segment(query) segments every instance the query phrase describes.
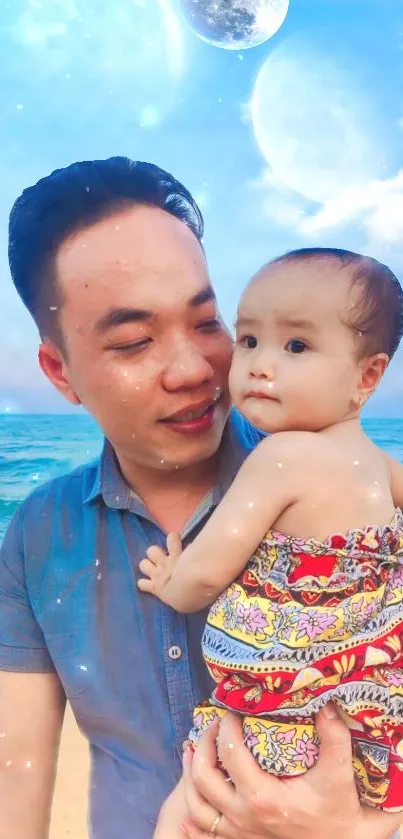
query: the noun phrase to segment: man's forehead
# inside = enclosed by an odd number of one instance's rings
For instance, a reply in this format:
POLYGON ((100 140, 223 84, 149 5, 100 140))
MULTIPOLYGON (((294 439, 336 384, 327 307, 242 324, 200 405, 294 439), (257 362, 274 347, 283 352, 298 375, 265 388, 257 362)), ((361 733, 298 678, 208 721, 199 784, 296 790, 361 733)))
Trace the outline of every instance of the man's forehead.
POLYGON ((60 245, 56 257, 58 272, 63 274, 79 265, 82 270, 93 271, 106 267, 130 265, 132 269, 137 265, 145 262, 161 267, 166 264, 191 261, 202 265, 205 259, 203 250, 198 240, 191 230, 184 222, 159 208, 142 205, 135 205, 121 209, 112 215, 106 216, 75 232, 60 245))

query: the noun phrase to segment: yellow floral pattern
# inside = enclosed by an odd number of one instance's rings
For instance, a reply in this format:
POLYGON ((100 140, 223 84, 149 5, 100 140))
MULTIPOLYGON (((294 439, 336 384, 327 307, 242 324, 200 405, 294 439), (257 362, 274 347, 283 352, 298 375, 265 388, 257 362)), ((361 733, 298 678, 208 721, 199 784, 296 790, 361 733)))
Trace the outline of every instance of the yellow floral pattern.
POLYGON ((300 539, 272 531, 267 534, 244 571, 211 607, 203 638, 203 655, 216 686, 213 696, 195 709, 190 741, 195 746, 202 732, 229 709, 242 716, 245 742, 262 768, 279 776, 299 775, 314 765, 320 752, 314 722, 316 712, 331 699, 337 705, 351 731, 356 782, 361 801, 369 805, 391 811, 403 811, 403 515, 398 509, 390 525, 353 530, 345 534, 334 534, 324 542, 300 539))

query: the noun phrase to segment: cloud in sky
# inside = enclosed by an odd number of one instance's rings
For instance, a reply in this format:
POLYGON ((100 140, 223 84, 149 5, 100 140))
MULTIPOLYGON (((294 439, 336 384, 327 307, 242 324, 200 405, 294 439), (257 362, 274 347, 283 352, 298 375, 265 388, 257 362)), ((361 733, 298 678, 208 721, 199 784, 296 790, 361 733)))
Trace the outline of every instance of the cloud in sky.
POLYGON ((312 239, 316 236, 331 235, 336 230, 353 227, 366 232, 371 241, 390 248, 394 246, 400 247, 403 240, 403 170, 399 171, 395 177, 387 180, 372 180, 359 187, 343 187, 328 201, 318 205, 306 201, 303 196, 285 187, 273 174, 270 170, 265 169, 260 177, 250 182, 250 187, 260 193, 261 206, 265 214, 279 226, 288 227, 301 237, 312 239))

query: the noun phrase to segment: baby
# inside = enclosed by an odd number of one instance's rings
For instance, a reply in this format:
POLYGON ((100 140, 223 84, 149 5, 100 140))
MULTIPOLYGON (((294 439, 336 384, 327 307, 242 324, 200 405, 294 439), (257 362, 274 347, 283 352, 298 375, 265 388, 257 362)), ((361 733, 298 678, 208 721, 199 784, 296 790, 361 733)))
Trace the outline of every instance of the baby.
MULTIPOLYGON (((245 462, 221 504, 192 544, 182 551, 179 536, 169 535, 167 552, 152 546, 141 564, 140 590, 154 594, 179 612, 193 612, 212 604, 203 638, 203 655, 216 686, 212 697, 195 709, 189 740, 194 748, 205 729, 230 709, 242 716, 245 742, 262 768, 281 777, 299 775, 314 765, 320 748, 315 731, 315 712, 332 700, 350 727, 357 788, 362 803, 391 811, 403 810, 403 520, 403 467, 373 444, 360 426, 360 410, 377 386, 400 341, 403 327, 403 292, 393 272, 373 259, 337 249, 307 249, 289 253, 270 262, 252 279, 240 301, 236 325, 236 343, 230 377, 233 404, 258 428, 269 433, 245 462)), ((155 835, 159 839, 179 839, 186 810, 181 782, 162 808, 155 835)), ((216 835, 220 816, 206 830, 216 835)))

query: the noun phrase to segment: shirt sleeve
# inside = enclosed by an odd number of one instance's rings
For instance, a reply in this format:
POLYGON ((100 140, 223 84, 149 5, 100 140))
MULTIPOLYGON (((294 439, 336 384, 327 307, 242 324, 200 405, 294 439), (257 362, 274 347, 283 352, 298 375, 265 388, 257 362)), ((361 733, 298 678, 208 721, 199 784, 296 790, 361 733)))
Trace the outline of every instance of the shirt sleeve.
POLYGON ((9 526, 0 549, 0 670, 7 670, 17 672, 54 672, 55 668, 46 646, 45 640, 32 608, 26 583, 23 529, 25 503, 17 511, 9 526))

